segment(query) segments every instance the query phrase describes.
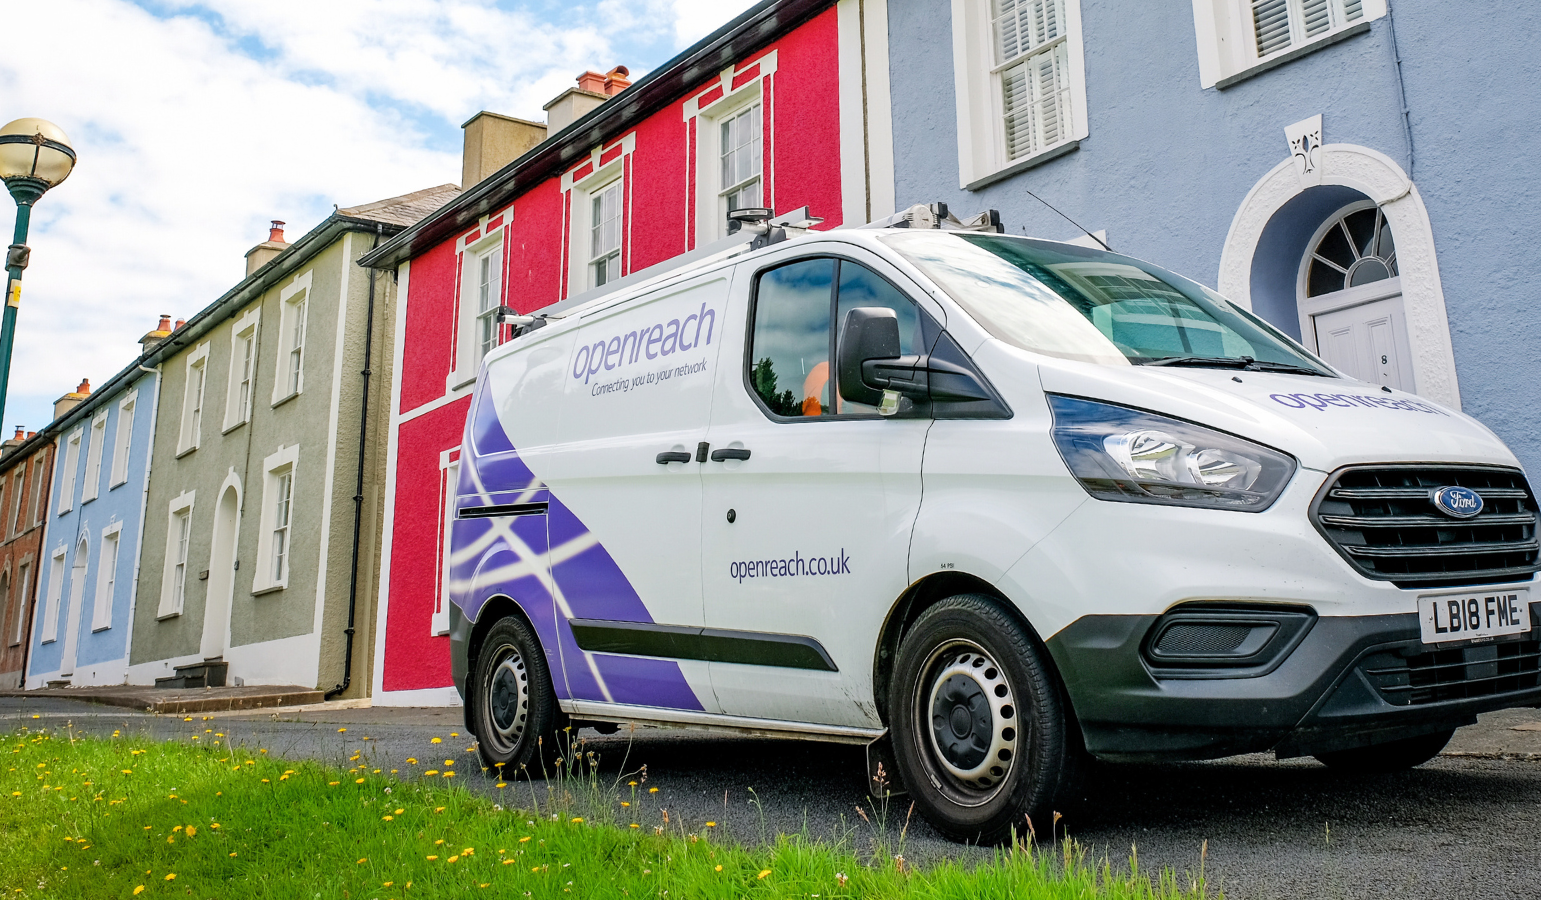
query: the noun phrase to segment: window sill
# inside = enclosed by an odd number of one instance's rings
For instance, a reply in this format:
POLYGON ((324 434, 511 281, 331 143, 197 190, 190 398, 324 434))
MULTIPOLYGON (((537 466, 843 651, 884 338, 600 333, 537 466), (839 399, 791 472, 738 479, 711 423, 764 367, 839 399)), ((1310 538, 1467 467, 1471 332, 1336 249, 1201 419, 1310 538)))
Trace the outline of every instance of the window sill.
POLYGON ((446 387, 447 391, 452 392, 460 390, 469 386, 473 385, 476 379, 476 371, 473 370, 465 373, 453 371, 446 377, 446 387))
POLYGON ((1013 163, 1004 168, 964 185, 964 190, 975 191, 1003 180, 1077 150, 1081 142, 1079 139, 1059 144, 1013 163))
POLYGON ((175 459, 180 459, 194 452, 199 448, 197 444, 181 449, 174 456, 175 459))
POLYGON ((286 584, 276 584, 252 589, 252 596, 261 596, 281 591, 286 589, 286 584))
POLYGON ((1327 35, 1295 49, 1258 63, 1237 73, 1216 81, 1215 90, 1223 91, 1241 82, 1316 51, 1356 36, 1368 33, 1371 29, 1371 22, 1363 21, 1343 30, 1327 35))
POLYGON ((122 480, 118 481, 114 483, 109 486, 109 492, 113 490, 126 484, 127 482, 127 477, 122 480))
POLYGON ((57 642, 57 638, 52 638, 40 641, 40 646, 55 643, 57 642))
POLYGON ((272 401, 271 408, 276 408, 290 401, 299 396, 302 392, 302 390, 298 390, 272 401))
POLYGON ((220 435, 227 435, 247 424, 248 420, 242 420, 226 425, 220 435))
POLYGON ((164 621, 182 616, 180 611, 171 612, 162 614, 158 614, 156 618, 157 621, 164 621))
POLYGON ((92 633, 98 633, 110 630, 112 626, 109 624, 107 625, 98 626, 92 628, 92 633))
POLYGON ((81 506, 83 507, 85 504, 97 499, 97 496, 92 496, 83 498, 82 497, 81 506))

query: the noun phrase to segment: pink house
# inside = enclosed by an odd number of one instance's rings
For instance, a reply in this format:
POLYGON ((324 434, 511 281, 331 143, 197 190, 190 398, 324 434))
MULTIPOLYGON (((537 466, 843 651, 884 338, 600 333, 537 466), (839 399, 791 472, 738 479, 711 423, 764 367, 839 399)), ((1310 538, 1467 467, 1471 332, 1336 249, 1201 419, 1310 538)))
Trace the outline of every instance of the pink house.
POLYGON ((767 0, 632 84, 625 68, 580 76, 577 85, 547 105, 546 125, 483 112, 467 123, 464 191, 455 201, 380 246, 363 264, 395 272, 404 306, 397 314, 384 541, 374 656, 374 703, 420 705, 459 702, 450 675, 447 603, 442 577, 446 539, 446 496, 458 473, 458 454, 471 394, 483 354, 507 335, 496 321, 500 306, 530 313, 725 237, 729 209, 764 206, 780 214, 804 207, 827 228, 867 222, 894 212, 892 142, 889 118, 886 0, 767 0))

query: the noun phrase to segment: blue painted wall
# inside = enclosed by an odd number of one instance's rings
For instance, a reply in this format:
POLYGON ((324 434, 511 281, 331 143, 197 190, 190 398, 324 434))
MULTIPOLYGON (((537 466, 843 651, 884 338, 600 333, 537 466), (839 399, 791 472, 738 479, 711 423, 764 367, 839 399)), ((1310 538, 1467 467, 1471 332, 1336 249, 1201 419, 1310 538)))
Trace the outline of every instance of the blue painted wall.
MULTIPOLYGON (((1075 238, 1079 231, 1023 193, 1031 189, 1090 230, 1106 229, 1111 246, 1215 286, 1225 235, 1248 190, 1287 155, 1283 127, 1321 112, 1326 142, 1356 144, 1382 152, 1410 173, 1424 200, 1433 228, 1464 411, 1482 420, 1507 441, 1531 473, 1541 472, 1541 286, 1534 277, 1541 169, 1541 55, 1533 50, 1541 25, 1541 7, 1490 0, 1464 2, 1455 21, 1447 4, 1392 2, 1411 121, 1412 156, 1402 118, 1389 19, 1381 17, 1367 33, 1318 50, 1221 91, 1201 88, 1192 7, 1187 2, 1139 3, 1126 0, 1081 0, 1089 135, 1075 152, 973 193, 959 189, 950 0, 901 0, 888 4, 897 205, 942 200, 963 216, 991 206, 1000 210, 1009 231, 1056 239, 1075 238)), ((1254 268, 1254 308, 1296 334, 1292 287, 1299 255, 1276 263, 1289 278, 1287 291, 1258 294, 1268 261, 1254 268)))
POLYGON ((61 432, 39 572, 36 627, 28 663, 27 687, 34 687, 59 672, 71 619, 79 619, 74 684, 88 683, 91 667, 122 660, 121 666, 101 667, 110 671, 126 668, 130 618, 139 558, 140 528, 157 395, 157 374, 142 373, 106 394, 93 395, 87 415, 61 432), (102 535, 105 528, 121 522, 110 628, 92 631, 95 599, 102 574, 102 535), (109 411, 96 498, 83 501, 92 418, 103 409, 109 411), (52 590, 53 555, 59 547, 65 547, 64 574, 60 589, 60 612, 56 640, 39 644, 42 618, 52 590), (130 423, 132 430, 126 481, 112 485, 114 444, 124 417, 119 405, 130 392, 137 392, 130 423), (81 428, 81 448, 75 465, 73 494, 69 511, 59 514, 61 492, 66 479, 64 465, 68 438, 81 428), (78 608, 71 608, 69 582, 82 536, 86 539, 88 551, 84 590, 78 608))

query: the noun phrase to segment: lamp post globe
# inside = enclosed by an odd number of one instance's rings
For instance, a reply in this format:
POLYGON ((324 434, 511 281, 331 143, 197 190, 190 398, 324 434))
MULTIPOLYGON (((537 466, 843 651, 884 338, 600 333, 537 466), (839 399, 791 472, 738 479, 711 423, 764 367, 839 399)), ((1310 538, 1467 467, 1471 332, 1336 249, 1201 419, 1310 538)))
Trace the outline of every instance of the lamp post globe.
POLYGON ((29 263, 30 251, 26 244, 32 207, 47 191, 65 180, 73 169, 77 157, 64 131, 55 124, 39 118, 20 118, 0 127, 0 176, 18 206, 13 242, 7 249, 6 266, 7 273, 3 319, 0 323, 0 422, 3 418, 14 338, 15 322, 20 300, 22 273, 29 263))

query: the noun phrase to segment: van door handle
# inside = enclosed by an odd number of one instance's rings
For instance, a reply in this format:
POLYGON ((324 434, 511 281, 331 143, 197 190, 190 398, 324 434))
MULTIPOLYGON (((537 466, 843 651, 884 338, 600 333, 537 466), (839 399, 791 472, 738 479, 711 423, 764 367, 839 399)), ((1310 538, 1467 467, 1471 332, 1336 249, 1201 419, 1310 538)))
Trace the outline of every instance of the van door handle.
POLYGON ((727 460, 748 460, 751 455, 750 449, 736 448, 728 448, 712 451, 711 456, 711 460, 720 462, 727 460))
POLYGON ((691 454, 681 451, 657 453, 656 462, 661 465, 677 462, 682 463, 689 463, 692 459, 691 454))

